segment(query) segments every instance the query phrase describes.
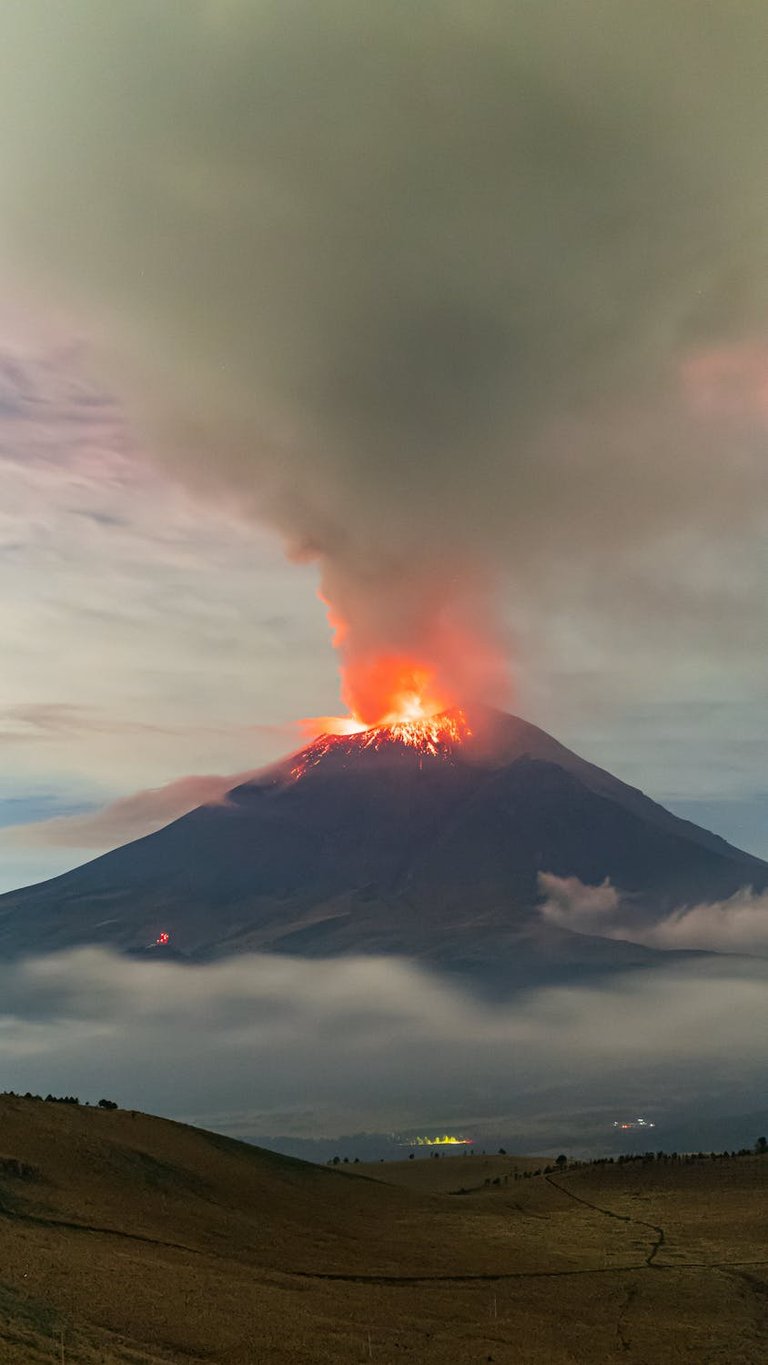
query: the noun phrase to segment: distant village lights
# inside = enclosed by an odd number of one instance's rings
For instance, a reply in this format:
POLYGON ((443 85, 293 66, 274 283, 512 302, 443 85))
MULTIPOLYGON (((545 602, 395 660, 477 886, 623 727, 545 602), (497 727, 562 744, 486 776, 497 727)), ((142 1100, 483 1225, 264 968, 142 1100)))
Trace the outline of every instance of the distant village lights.
POLYGON ((468 1146, 473 1145, 473 1139, 455 1136, 454 1135, 443 1135, 430 1137, 426 1136, 419 1136, 407 1139, 401 1144, 406 1146, 421 1147, 460 1146, 468 1146))

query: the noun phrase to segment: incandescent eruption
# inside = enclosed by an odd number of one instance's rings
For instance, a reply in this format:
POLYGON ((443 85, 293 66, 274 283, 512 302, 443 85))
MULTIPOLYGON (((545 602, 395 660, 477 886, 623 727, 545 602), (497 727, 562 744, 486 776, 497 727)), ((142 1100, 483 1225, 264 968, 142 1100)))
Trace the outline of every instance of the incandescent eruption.
POLYGON ((352 760, 366 751, 396 750, 413 751, 421 758, 451 758, 457 748, 472 736, 473 732, 464 711, 455 709, 431 715, 396 718, 375 726, 342 733, 323 733, 301 752, 291 772, 296 779, 304 776, 308 770, 332 755, 342 760, 352 760))
POLYGON ((329 610, 329 617, 335 630, 334 645, 341 650, 342 699, 350 706, 350 714, 342 717, 315 717, 302 720, 302 727, 314 740, 303 752, 293 774, 299 777, 328 753, 353 755, 370 749, 379 750, 388 745, 410 748, 423 756, 444 757, 472 733, 467 718, 439 674, 438 666, 400 655, 373 652, 362 659, 345 650, 347 635, 329 610))
MULTIPOLYGON (((348 735, 372 729, 398 727, 398 737, 407 743, 431 742, 434 729, 425 723, 471 701, 503 700, 509 695, 508 662, 489 612, 490 584, 476 585, 472 594, 458 588, 454 572, 441 592, 416 593, 417 612, 397 606, 395 618, 382 628, 378 613, 366 620, 367 597, 356 613, 354 601, 350 603, 351 615, 345 617, 324 590, 320 592, 340 661, 341 697, 349 709, 348 716, 311 718, 301 722, 305 731, 314 737, 319 731, 329 734, 348 735), (399 631, 405 631, 407 645, 395 650, 385 646, 399 631)), ((409 602, 408 585, 401 585, 405 604, 409 602)), ((468 570, 463 579, 472 581, 468 570)))

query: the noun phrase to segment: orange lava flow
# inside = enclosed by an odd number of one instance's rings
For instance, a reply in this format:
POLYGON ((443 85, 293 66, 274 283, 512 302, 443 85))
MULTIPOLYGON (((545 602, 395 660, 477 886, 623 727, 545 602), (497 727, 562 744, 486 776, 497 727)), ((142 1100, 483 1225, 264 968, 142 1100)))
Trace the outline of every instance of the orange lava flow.
POLYGON ((299 779, 333 753, 343 760, 365 751, 378 751, 391 746, 415 750, 420 759, 424 757, 450 759, 455 751, 472 733, 466 717, 460 709, 419 719, 402 720, 370 727, 352 734, 324 733, 298 755, 290 775, 299 779))

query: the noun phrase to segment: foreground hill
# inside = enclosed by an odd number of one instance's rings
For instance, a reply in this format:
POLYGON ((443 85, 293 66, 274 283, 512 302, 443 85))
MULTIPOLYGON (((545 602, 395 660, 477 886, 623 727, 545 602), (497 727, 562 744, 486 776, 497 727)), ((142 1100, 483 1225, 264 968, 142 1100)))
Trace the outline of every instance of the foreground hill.
POLYGON ((577 1169, 563 1174, 515 1179, 516 1158, 494 1158, 476 1186, 462 1175, 463 1194, 446 1192, 445 1175, 469 1170, 479 1158, 414 1161, 406 1189, 355 1173, 307 1165, 175 1123, 131 1113, 92 1110, 2 1096, 0 1108, 0 1360, 13 1364, 147 1365, 356 1363, 367 1359, 445 1365, 488 1360, 529 1365, 594 1365, 617 1358, 657 1365, 688 1360, 763 1365, 767 1350, 765 1310, 768 1276, 764 1223, 768 1158, 577 1169))
POLYGON ((248 950, 318 955, 354 952, 402 953, 434 964, 523 980, 646 963, 658 955, 634 944, 579 935, 542 922, 536 911, 540 871, 597 884, 607 877, 630 897, 631 913, 643 922, 684 904, 723 899, 744 886, 768 887, 768 865, 670 813, 637 791, 576 756, 541 731, 512 716, 483 710, 462 729, 451 712, 444 719, 446 738, 426 749, 415 748, 387 729, 345 738, 323 737, 299 754, 232 791, 224 803, 201 807, 162 830, 48 882, 0 897, 0 954, 41 952, 93 942, 135 952, 168 931, 171 951, 202 958, 248 950))

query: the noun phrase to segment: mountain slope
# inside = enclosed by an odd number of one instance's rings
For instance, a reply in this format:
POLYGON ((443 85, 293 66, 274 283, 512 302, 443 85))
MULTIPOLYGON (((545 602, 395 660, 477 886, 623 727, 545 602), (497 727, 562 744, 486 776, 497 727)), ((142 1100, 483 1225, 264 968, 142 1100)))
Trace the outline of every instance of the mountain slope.
POLYGON ((0 897, 0 951, 6 955, 97 942, 136 951, 167 929, 174 949, 199 958, 248 949, 317 955, 350 952, 402 952, 449 967, 490 966, 526 976, 534 959, 558 976, 561 967, 627 965, 653 959, 651 950, 570 933, 543 924, 536 913, 539 871, 597 884, 607 877, 628 896, 639 921, 681 905, 725 898, 743 886, 768 887, 768 865, 668 812, 639 792, 576 756, 543 732, 513 717, 483 710, 457 739, 452 735, 433 752, 424 752, 382 732, 322 740, 231 792, 225 803, 201 807, 163 829, 51 881, 0 897))

